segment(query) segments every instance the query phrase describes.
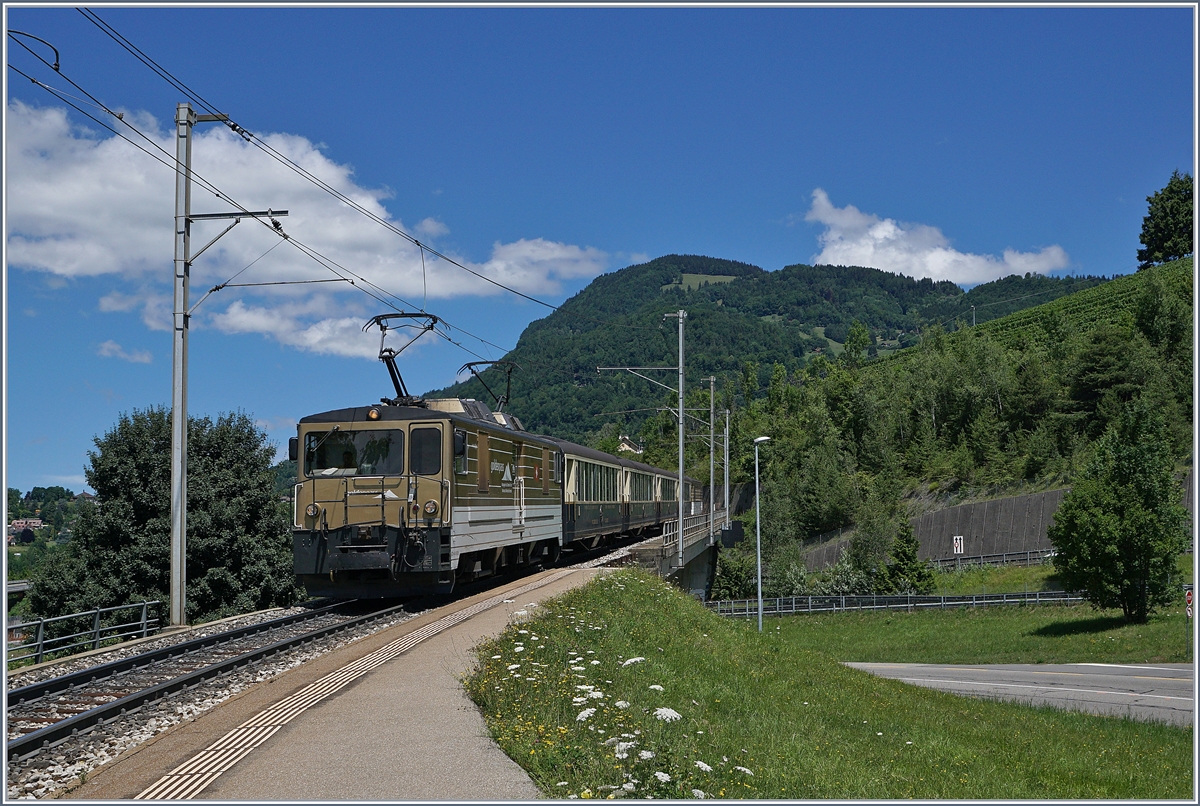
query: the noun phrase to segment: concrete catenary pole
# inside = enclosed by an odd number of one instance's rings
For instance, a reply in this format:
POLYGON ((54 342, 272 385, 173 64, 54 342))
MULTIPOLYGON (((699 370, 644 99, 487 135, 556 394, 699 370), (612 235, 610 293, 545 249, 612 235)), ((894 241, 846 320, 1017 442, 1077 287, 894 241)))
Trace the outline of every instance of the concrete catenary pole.
POLYGON ((684 390, 684 322, 688 313, 683 309, 676 312, 664 314, 664 318, 678 318, 678 417, 677 421, 678 437, 678 471, 677 494, 678 504, 677 533, 677 561, 679 568, 683 567, 683 534, 684 500, 684 390))
POLYGON ((730 506, 729 445, 730 410, 726 409, 725 414, 724 449, 724 457, 723 461, 724 469, 724 496, 725 518, 725 528, 731 528, 730 506))
POLYGON ((715 541, 715 439, 715 409, 714 405, 715 375, 708 378, 710 386, 710 435, 709 444, 710 448, 709 497, 709 546, 713 545, 715 541))
POLYGON ((685 390, 684 381, 685 356, 684 345, 684 324, 687 314, 686 310, 679 310, 677 314, 678 320, 678 469, 679 476, 677 493, 678 497, 678 541, 677 557, 679 568, 683 568, 683 535, 684 513, 684 403, 685 390))
POLYGON ((197 120, 188 103, 177 105, 176 122, 177 151, 175 213, 172 406, 171 488, 171 533, 170 616, 172 627, 186 624, 185 594, 186 570, 187 451, 187 376, 190 251, 191 181, 191 130, 197 120))

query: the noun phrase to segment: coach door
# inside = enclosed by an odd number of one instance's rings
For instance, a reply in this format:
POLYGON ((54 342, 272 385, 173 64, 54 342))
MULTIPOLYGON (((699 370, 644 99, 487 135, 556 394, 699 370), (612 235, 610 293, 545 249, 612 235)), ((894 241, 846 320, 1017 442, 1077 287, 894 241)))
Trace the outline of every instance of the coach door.
POLYGON ((407 499, 408 524, 412 526, 436 526, 448 521, 448 483, 443 480, 446 476, 445 445, 445 431, 443 423, 429 423, 413 424, 409 433, 409 465, 407 499))

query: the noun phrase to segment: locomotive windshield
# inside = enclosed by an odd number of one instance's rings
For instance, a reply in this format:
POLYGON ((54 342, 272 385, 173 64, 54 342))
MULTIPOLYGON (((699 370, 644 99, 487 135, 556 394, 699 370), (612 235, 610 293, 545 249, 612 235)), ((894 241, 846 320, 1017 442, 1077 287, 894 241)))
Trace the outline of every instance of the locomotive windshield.
POLYGON ((309 432, 305 437, 304 470, 306 476, 401 475, 404 469, 404 432, 400 430, 309 432))

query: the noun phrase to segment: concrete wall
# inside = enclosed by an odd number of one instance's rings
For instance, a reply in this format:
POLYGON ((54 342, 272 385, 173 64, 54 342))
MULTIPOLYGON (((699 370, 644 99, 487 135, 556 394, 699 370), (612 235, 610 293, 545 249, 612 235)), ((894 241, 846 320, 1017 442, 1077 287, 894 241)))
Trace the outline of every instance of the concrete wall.
MULTIPOLYGON (((1046 533, 1067 488, 1029 495, 985 501, 940 510, 912 519, 910 523, 920 545, 918 555, 922 559, 953 558, 953 535, 964 536, 963 556, 970 556, 1051 549, 1046 533)), ((810 550, 806 555, 806 566, 811 571, 820 570, 836 563, 850 542, 844 529, 810 550)))

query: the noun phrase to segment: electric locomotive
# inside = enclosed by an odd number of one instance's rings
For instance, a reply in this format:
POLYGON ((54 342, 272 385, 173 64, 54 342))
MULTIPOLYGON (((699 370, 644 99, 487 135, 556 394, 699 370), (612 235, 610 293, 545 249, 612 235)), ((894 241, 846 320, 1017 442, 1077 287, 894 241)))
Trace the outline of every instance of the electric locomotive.
MULTIPOLYGON (((676 474, 569 442, 528 433, 516 417, 502 410, 508 394, 497 398, 500 411, 473 399, 423 399, 409 395, 394 361, 397 352, 381 345, 380 358, 387 366, 397 393, 375 405, 334 410, 303 417, 289 445, 289 456, 297 462, 293 525, 294 571, 310 595, 346 598, 388 598, 451 590, 457 580, 469 580, 534 563, 553 563, 564 549, 593 549, 622 535, 661 533, 663 522, 677 517, 676 474)), ((386 334, 390 314, 370 320, 386 334)))

